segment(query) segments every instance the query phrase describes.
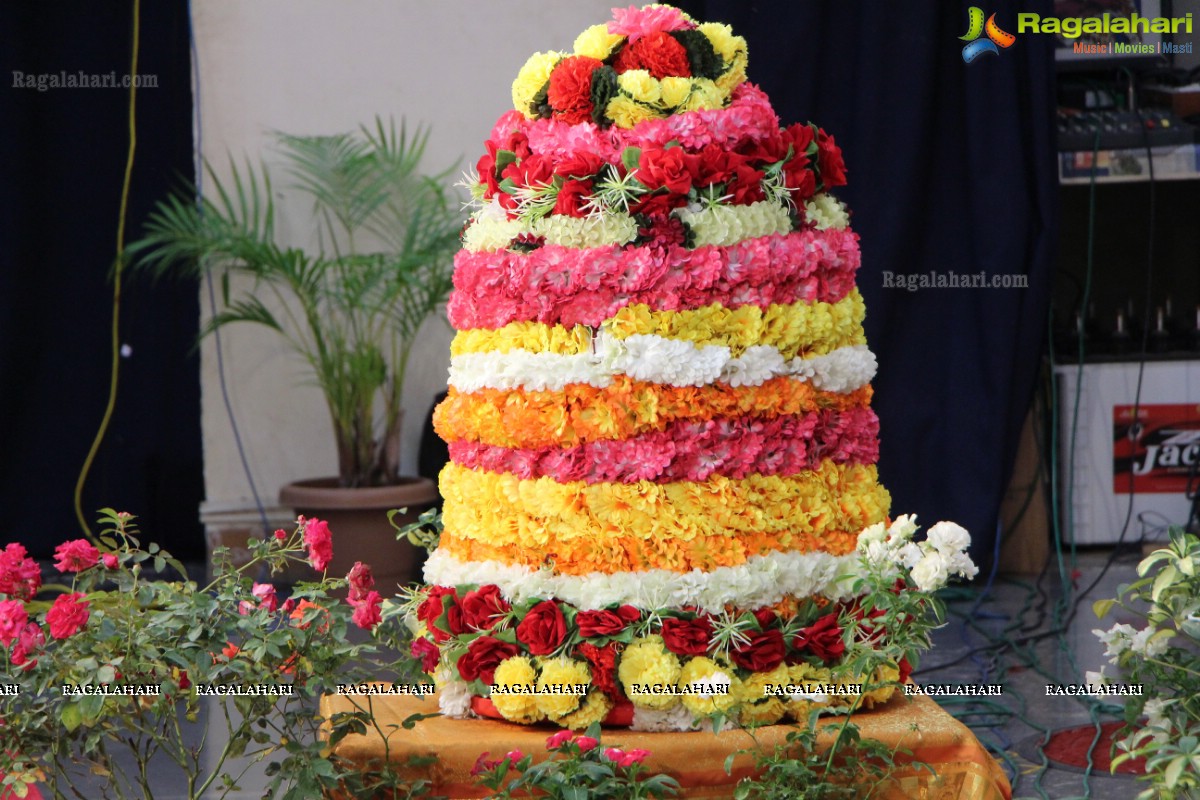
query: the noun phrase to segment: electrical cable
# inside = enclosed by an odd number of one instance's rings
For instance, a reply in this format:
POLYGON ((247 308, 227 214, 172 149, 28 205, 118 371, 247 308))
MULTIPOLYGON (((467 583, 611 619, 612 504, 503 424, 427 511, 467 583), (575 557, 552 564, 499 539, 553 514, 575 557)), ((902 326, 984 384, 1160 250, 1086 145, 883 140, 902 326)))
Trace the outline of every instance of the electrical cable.
POLYGON ((131 49, 129 81, 128 122, 129 141, 120 195, 116 239, 116 251, 112 272, 113 291, 112 304, 113 313, 110 331, 110 365, 109 390, 105 408, 101 421, 78 476, 73 495, 74 510, 85 537, 100 545, 84 515, 82 505, 83 490, 95 459, 107 432, 115 410, 119 382, 120 350, 120 317, 123 267, 125 248, 125 234, 133 167, 136 150, 136 111, 138 64, 140 45, 140 0, 133 0, 132 11, 131 49))

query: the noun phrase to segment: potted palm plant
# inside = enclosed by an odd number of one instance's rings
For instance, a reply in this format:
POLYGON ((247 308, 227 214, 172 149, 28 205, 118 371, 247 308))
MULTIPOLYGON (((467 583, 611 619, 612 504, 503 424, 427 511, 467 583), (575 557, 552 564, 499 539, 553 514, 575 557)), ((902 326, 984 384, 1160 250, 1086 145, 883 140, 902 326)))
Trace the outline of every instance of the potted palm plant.
POLYGON ((132 264, 161 273, 174 272, 217 279, 221 306, 202 329, 202 335, 232 323, 253 323, 276 331, 307 364, 327 403, 340 467, 338 477, 300 480, 283 487, 280 502, 302 514, 319 516, 336 525, 341 545, 332 569, 347 568, 367 551, 378 574, 388 572, 400 579, 412 578, 416 556, 410 545, 396 541, 384 511, 404 506, 416 512, 436 500, 436 489, 430 480, 400 475, 402 391, 410 355, 419 327, 447 299, 462 217, 445 184, 450 170, 429 177, 419 170, 430 130, 420 126, 414 133, 378 119, 374 126, 335 136, 276 136, 283 161, 295 188, 312 199, 316 243, 306 248, 281 244, 275 231, 275 197, 267 166, 232 166, 224 182, 208 167, 209 189, 197 203, 194 191, 181 191, 160 202, 149 218, 142 238, 127 249, 132 264), (367 527, 357 529, 337 512, 367 509, 367 527), (386 565, 380 547, 392 553, 386 565))

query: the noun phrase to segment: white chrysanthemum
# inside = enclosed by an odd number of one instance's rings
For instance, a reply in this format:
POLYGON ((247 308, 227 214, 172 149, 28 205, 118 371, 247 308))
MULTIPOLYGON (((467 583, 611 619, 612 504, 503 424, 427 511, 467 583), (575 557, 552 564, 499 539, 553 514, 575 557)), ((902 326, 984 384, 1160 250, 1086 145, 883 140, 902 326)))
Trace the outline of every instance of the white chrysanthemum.
POLYGON ((855 390, 868 383, 874 378, 877 370, 877 361, 873 353, 863 344, 839 348, 827 354, 804 359, 800 358, 793 359, 788 366, 792 373, 811 382, 814 387, 826 391, 840 393, 855 390))
POLYGON ((460 679, 450 679, 441 684, 439 695, 439 710, 445 716, 455 718, 465 718, 471 715, 470 709, 472 695, 469 685, 460 679))
POLYGON ((1089 685, 1105 685, 1109 683, 1109 677, 1105 673, 1105 667, 1102 666, 1099 671, 1085 671, 1085 683, 1089 685))
POLYGON ((888 528, 888 542, 894 545, 910 541, 918 528, 915 514, 904 514, 896 518, 888 528))
POLYGON ((713 382, 721 375, 721 368, 729 356, 729 348, 714 346, 697 348, 689 341, 650 335, 636 334, 621 341, 626 352, 614 360, 614 366, 636 380, 661 382, 676 386, 702 386, 713 382))
POLYGON ((696 209, 689 207, 673 212, 692 229, 695 247, 706 245, 725 246, 734 244, 745 239, 791 232, 791 219, 785 206, 767 200, 747 205, 733 206, 721 205, 696 209))
POLYGON ((849 224, 849 215, 845 205, 831 195, 824 192, 816 195, 806 202, 804 207, 806 219, 813 223, 818 230, 835 229, 845 229, 849 224))
POLYGON ((857 541, 859 550, 864 551, 869 544, 873 543, 882 544, 886 541, 887 535, 885 527, 883 522, 877 522, 864 529, 859 535, 857 541))
POLYGON ((659 732, 677 732, 693 730, 698 726, 691 712, 683 706, 679 705, 671 709, 665 710, 648 709, 635 705, 630 730, 636 731, 659 732))
POLYGON ((579 218, 560 215, 545 217, 535 221, 531 226, 531 232, 535 235, 544 236, 547 243, 582 249, 600 247, 610 245, 622 245, 632 241, 637 237, 638 227, 633 217, 623 214, 602 214, 593 217, 579 218))
POLYGON ((746 386, 757 386, 785 372, 786 368, 784 358, 777 348, 765 345, 754 345, 745 349, 740 357, 729 359, 721 370, 720 379, 735 388, 746 386))
POLYGON ((965 551, 969 547, 971 540, 969 533, 963 528, 954 522, 940 521, 930 528, 927 533, 927 542, 944 555, 965 551))
POLYGON ((920 546, 912 542, 908 542, 895 551, 897 560, 907 569, 912 570, 921 560, 925 555, 920 546))

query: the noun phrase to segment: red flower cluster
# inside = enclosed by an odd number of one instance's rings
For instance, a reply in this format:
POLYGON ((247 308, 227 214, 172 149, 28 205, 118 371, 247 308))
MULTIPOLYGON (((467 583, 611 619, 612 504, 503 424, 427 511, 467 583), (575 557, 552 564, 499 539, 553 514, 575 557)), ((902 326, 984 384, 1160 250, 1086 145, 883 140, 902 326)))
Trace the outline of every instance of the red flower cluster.
POLYGON ((303 526, 303 537, 308 553, 309 561, 313 568, 320 572, 324 572, 332 558, 332 550, 331 533, 327 522, 316 519, 305 520, 302 516, 299 521, 303 526))
POLYGON ((619 53, 613 64, 614 71, 620 74, 630 70, 643 69, 659 80, 665 77, 691 77, 692 73, 686 48, 666 31, 656 31, 626 44, 619 53))
POLYGON ((843 630, 838 624, 838 613, 831 613, 817 619, 812 625, 802 630, 793 637, 792 646, 797 653, 807 652, 826 662, 840 658, 846 650, 842 636, 843 630))
POLYGON ((592 118, 593 104, 591 97, 591 89, 594 71, 604 65, 597 59, 585 56, 569 56, 561 60, 556 66, 551 74, 548 84, 547 99, 553 110, 553 116, 569 124, 575 124, 588 121, 592 118))
POLYGON ((577 613, 575 622, 581 636, 585 638, 594 638, 618 635, 631 623, 638 621, 642 613, 636 608, 630 605, 622 605, 614 611, 603 610, 581 611, 577 613))
POLYGON ((28 557, 26 549, 20 544, 10 543, 0 553, 0 593, 9 597, 27 601, 35 595, 42 584, 40 568, 34 560, 28 557))
POLYGON ((501 597, 499 589, 496 585, 485 585, 464 595, 460 603, 462 623, 466 629, 478 631, 488 630, 494 627, 499 617, 508 612, 511 608, 510 604, 501 597))
POLYGON ((46 618, 51 636, 56 639, 65 639, 72 636, 82 629, 90 617, 89 604, 84 593, 69 593, 57 597, 47 613, 46 618))
POLYGON ((84 538, 61 543, 55 550, 55 566, 61 572, 81 572, 94 566, 99 562, 100 553, 97 548, 84 538))
POLYGON ((503 661, 518 654, 519 650, 516 646, 484 634, 475 639, 469 644, 466 652, 458 659, 457 668, 462 679, 469 682, 478 679, 485 685, 490 686, 494 681, 495 670, 503 661))
POLYGON ((559 604, 550 599, 533 606, 516 628, 516 637, 533 655, 548 655, 560 646, 567 637, 567 629, 564 616, 559 604))

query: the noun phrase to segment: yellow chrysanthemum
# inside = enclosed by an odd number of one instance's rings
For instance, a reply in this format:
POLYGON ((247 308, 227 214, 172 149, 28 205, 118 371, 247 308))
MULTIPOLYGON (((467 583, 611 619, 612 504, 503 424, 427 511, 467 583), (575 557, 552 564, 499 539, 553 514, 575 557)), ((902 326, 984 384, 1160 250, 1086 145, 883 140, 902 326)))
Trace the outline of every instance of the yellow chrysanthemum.
POLYGON ((888 664, 881 667, 877 670, 874 679, 869 682, 874 688, 864 687, 864 693, 862 699, 863 707, 870 708, 877 704, 886 703, 897 689, 896 683, 899 679, 899 669, 893 665, 888 664))
POLYGON ((602 61, 607 59, 616 47, 624 40, 624 36, 609 33, 607 22, 591 26, 582 32, 575 40, 573 46, 574 54, 598 59, 602 61))
POLYGON ((777 694, 768 692, 767 687, 774 687, 786 686, 790 681, 790 673, 788 665, 781 662, 777 667, 770 671, 753 673, 740 683, 737 700, 744 708, 749 705, 763 703, 777 694))
MULTIPOLYGON (((727 95, 747 79, 748 60, 747 54, 744 48, 737 52, 731 64, 727 64, 727 70, 714 81, 717 87, 727 95)), ((742 37, 734 37, 740 39, 742 37)))
POLYGON ((675 76, 667 76, 659 81, 662 105, 670 110, 685 104, 691 92, 692 85, 690 78, 675 76))
POLYGON ((739 722, 744 727, 752 727, 768 725, 773 725, 783 718, 787 710, 785 703, 780 698, 772 697, 761 703, 750 706, 742 706, 739 713, 739 722))
POLYGON ((628 129, 645 120, 662 117, 662 113, 655 109, 639 103, 624 94, 618 94, 609 101, 604 114, 619 128, 628 129))
MULTIPOLYGON (((492 703, 505 719, 521 724, 532 724, 542 719, 543 713, 538 709, 534 696, 530 693, 494 693, 491 697, 492 703)), ((496 685, 507 687, 520 687, 531 690, 537 680, 537 672, 530 660, 523 656, 514 656, 505 660, 496 668, 494 681, 496 685)))
POLYGON ((494 352, 507 353, 517 349, 532 352, 546 352, 572 355, 589 352, 591 348, 592 334, 590 329, 582 325, 570 327, 533 322, 514 322, 497 329, 474 329, 458 331, 451 344, 451 356, 457 356, 471 353, 494 352))
POLYGON ((636 69, 626 71, 618 76, 618 87, 635 100, 647 104, 659 104, 662 98, 660 83, 647 70, 636 69))
POLYGON ((654 693, 653 686, 666 687, 676 685, 681 675, 681 666, 675 655, 666 650, 661 635, 654 634, 636 640, 623 651, 618 668, 618 677, 634 705, 652 709, 663 710, 675 707, 680 700, 675 695, 654 693), (636 684, 641 690, 632 689, 636 684))
POLYGON ((745 49, 746 45, 744 38, 733 34, 731 26, 725 24, 708 22, 697 26, 697 30, 703 34, 708 39, 714 50, 726 63, 731 62, 739 49, 745 49))
POLYGON ((514 81, 512 87, 512 97, 514 108, 531 119, 534 115, 531 106, 535 97, 547 83, 553 69, 562 58, 564 54, 554 51, 549 52, 537 52, 530 56, 514 81))
POLYGON ((613 701, 599 689, 592 689, 579 709, 556 720, 559 725, 574 730, 584 730, 594 723, 600 722, 606 717, 613 707, 613 701))
POLYGON ((728 95, 719 88, 714 81, 704 78, 693 78, 691 90, 688 100, 681 109, 685 111, 691 111, 723 108, 728 95))
POLYGON ((553 721, 577 710, 585 695, 576 691, 577 687, 590 685, 591 677, 590 669, 585 662, 561 657, 542 662, 540 676, 537 682, 539 693, 536 698, 537 709, 553 721))
MULTIPOLYGON (((823 667, 816 667, 803 662, 789 667, 789 682, 794 686, 817 685, 826 685, 832 683, 831 675, 828 669, 823 667)), ((824 703, 819 703, 813 700, 791 697, 785 705, 786 711, 789 718, 801 722, 807 722, 809 716, 813 709, 820 709, 826 712, 833 704, 827 699, 824 703)))
POLYGON ((682 690, 686 687, 699 688, 703 687, 705 694, 684 694, 682 701, 684 706, 696 717, 703 717, 719 712, 727 711, 736 704, 739 690, 735 685, 739 682, 730 667, 721 665, 705 657, 697 657, 690 659, 683 667, 677 684, 682 690))

